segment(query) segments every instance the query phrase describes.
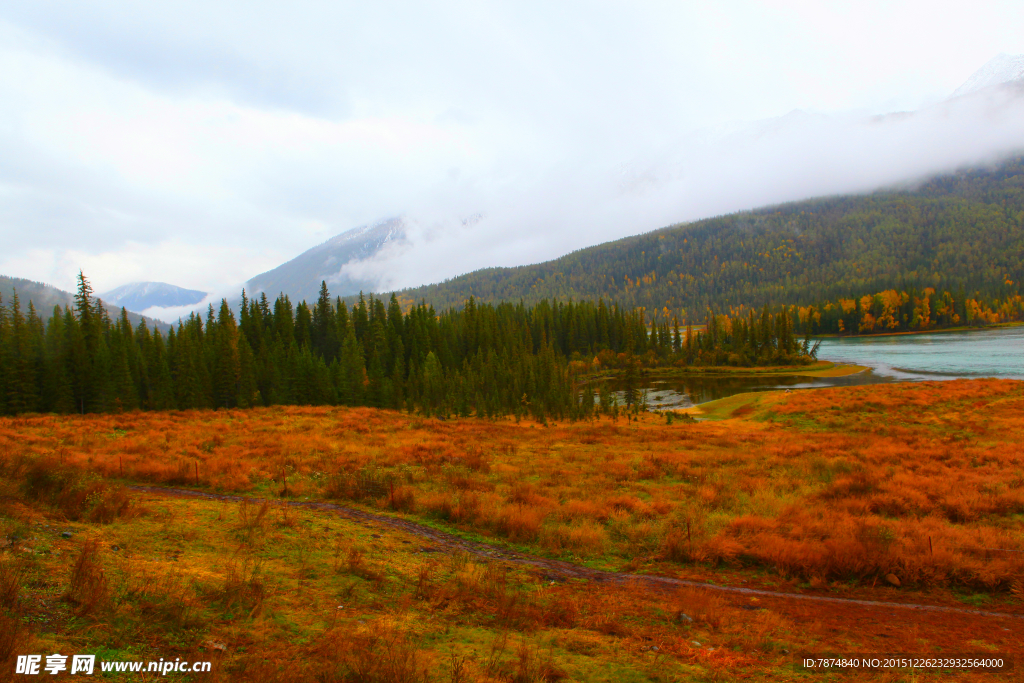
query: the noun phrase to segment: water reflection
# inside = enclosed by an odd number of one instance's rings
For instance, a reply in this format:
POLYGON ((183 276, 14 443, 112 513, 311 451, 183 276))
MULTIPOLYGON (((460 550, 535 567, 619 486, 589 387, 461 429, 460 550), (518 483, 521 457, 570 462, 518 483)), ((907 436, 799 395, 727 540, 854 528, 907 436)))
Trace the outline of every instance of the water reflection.
MULTIPOLYGON (((833 378, 817 378, 793 376, 776 376, 768 377, 725 375, 700 375, 665 378, 641 377, 637 383, 638 390, 647 392, 648 408, 652 410, 679 409, 745 392, 817 388, 831 386, 847 386, 898 381, 894 378, 877 374, 868 370, 853 375, 833 378)), ((607 380, 607 385, 614 393, 620 406, 625 403, 625 386, 622 380, 607 380)))
MULTIPOLYGON (((782 376, 768 377, 725 375, 689 375, 669 378, 657 376, 642 377, 637 384, 639 390, 646 391, 648 407, 654 410, 683 408, 745 392, 860 385, 904 381, 988 377, 1024 379, 1024 326, 974 331, 876 337, 823 338, 818 357, 833 362, 866 366, 869 370, 844 377, 827 378, 782 376)), ((620 405, 624 405, 625 387, 622 380, 606 380, 616 396, 620 405)))

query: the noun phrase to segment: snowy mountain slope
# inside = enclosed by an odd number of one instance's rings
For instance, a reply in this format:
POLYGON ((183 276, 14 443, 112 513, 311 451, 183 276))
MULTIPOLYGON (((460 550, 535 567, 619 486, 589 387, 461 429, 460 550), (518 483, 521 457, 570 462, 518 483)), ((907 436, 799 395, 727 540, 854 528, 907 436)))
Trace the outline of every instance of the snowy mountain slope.
POLYGON ((332 296, 345 296, 375 289, 377 281, 346 274, 346 266, 371 258, 391 246, 406 242, 406 226, 403 218, 393 218, 375 224, 363 226, 346 231, 321 244, 314 247, 278 267, 254 277, 246 285, 247 290, 252 296, 264 291, 271 300, 281 293, 287 294, 295 304, 304 299, 311 303, 318 298, 321 282, 326 281, 332 296))
POLYGON ((206 292, 191 290, 160 282, 134 282, 116 288, 100 295, 103 301, 116 306, 141 311, 154 307, 183 306, 198 303, 205 298, 206 292))
POLYGON ((953 93, 952 97, 959 97, 993 86, 1020 80, 1024 80, 1024 55, 1012 55, 1000 54, 991 60, 975 73, 953 93))

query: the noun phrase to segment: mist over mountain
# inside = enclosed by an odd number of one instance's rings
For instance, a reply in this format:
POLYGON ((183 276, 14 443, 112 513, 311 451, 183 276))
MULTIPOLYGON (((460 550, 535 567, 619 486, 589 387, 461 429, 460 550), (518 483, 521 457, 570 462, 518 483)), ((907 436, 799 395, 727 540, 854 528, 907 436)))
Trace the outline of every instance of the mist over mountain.
POLYGON ((294 303, 302 300, 313 301, 317 299, 322 281, 326 281, 332 295, 346 296, 363 291, 373 291, 379 284, 377 277, 351 276, 345 267, 379 255, 389 249, 406 243, 406 225, 403 218, 390 218, 374 224, 358 227, 342 233, 321 244, 314 247, 278 267, 254 277, 246 283, 246 290, 252 297, 264 292, 271 300, 281 293, 288 295, 294 303))
POLYGON ((401 221, 401 236, 389 233, 389 221, 348 232, 249 282, 248 288, 313 300, 323 279, 334 295, 413 289, 487 268, 512 268, 557 258, 567 253, 671 225, 817 197, 871 193, 882 188, 907 187, 958 169, 988 167, 1024 149, 1024 84, 1020 70, 1024 56, 1001 55, 987 63, 946 99, 918 110, 880 115, 859 113, 825 114, 797 110, 775 119, 725 124, 677 138, 658 150, 612 166, 596 165, 581 172, 555 173, 532 186, 509 189, 506 195, 468 193, 461 198, 467 209, 477 212, 469 222, 438 206, 413 206, 401 221))
POLYGON ((207 293, 202 291, 186 289, 165 283, 159 282, 134 282, 119 287, 99 295, 104 302, 131 310, 143 311, 152 307, 161 307, 184 306, 200 303, 205 298, 207 293))
POLYGON ((1016 157, 1000 164, 941 175, 910 189, 892 189, 869 194, 827 197, 767 207, 674 226, 572 252, 555 260, 527 266, 483 269, 436 284, 400 290, 400 300, 431 303, 437 311, 460 307, 472 296, 479 302, 525 302, 529 307, 544 299, 615 302, 629 310, 641 308, 700 323, 708 310, 723 312, 742 306, 811 305, 841 298, 856 299, 890 289, 903 291, 944 290, 956 293, 956 300, 962 304, 965 297, 1005 299, 1016 295, 1024 278, 1024 157, 1016 157))

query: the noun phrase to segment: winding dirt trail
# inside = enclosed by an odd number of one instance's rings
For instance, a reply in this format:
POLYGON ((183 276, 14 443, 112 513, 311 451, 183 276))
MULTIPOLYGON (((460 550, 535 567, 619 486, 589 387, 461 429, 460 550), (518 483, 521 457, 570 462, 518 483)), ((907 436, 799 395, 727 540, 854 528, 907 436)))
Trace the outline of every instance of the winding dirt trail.
POLYGON ((569 562, 544 558, 484 543, 472 541, 411 521, 373 513, 323 501, 286 501, 209 493, 186 489, 134 485, 126 487, 134 491, 163 496, 186 497, 232 502, 247 501, 328 511, 356 521, 372 523, 409 533, 428 540, 446 552, 461 551, 490 560, 503 561, 540 570, 547 579, 579 579, 602 583, 623 584, 636 583, 657 589, 667 589, 681 587, 695 587, 734 595, 846 606, 857 606, 953 615, 964 615, 1024 620, 1024 614, 979 610, 927 604, 903 603, 799 594, 741 587, 715 585, 711 583, 660 576, 615 572, 593 569, 569 562))

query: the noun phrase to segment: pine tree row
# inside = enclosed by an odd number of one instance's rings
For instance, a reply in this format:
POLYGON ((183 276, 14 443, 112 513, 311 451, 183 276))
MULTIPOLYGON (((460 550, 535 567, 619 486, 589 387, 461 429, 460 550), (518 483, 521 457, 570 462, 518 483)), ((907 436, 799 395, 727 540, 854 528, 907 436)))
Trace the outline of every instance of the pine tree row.
POLYGON ((597 356, 613 366, 622 358, 637 364, 743 364, 799 362, 803 351, 794 339, 790 315, 765 313, 748 321, 710 315, 705 333, 681 332, 677 321, 646 326, 644 310, 627 311, 601 302, 477 305, 472 298, 460 309, 439 313, 424 303, 404 311, 393 294, 387 305, 380 299, 362 297, 351 307, 330 296, 325 283, 316 302, 293 305, 287 297, 249 299, 243 291, 238 317, 224 299, 216 312, 211 305, 205 319, 194 314, 164 334, 142 323, 133 328, 124 312, 112 321, 80 273, 74 306, 56 310, 45 326, 30 301, 25 313, 17 296, 5 306, 0 301, 0 413, 51 412, 59 413, 210 408, 242 408, 264 404, 357 405, 418 411, 429 415, 532 416, 536 418, 581 419, 602 405, 579 376, 597 356))

